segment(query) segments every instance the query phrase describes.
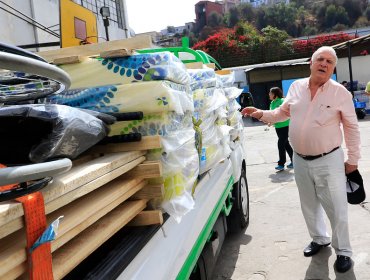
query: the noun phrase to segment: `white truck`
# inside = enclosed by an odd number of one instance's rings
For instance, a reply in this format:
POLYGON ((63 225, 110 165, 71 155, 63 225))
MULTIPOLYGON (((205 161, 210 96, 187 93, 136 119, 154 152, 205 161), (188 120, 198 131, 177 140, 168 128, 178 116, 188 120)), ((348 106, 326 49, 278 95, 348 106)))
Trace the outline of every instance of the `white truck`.
MULTIPOLYGON (((167 214, 162 225, 123 228, 96 250, 71 272, 63 278, 66 279, 210 279, 227 232, 233 232, 247 228, 249 221, 249 201, 248 186, 246 176, 246 163, 242 141, 234 141, 231 154, 208 171, 201 175, 194 194, 195 207, 181 219, 180 223, 167 214)), ((29 175, 30 166, 16 168, 15 175, 9 176, 5 169, 0 171, 0 181, 7 184, 19 181, 21 175, 25 181, 34 179, 38 176, 29 175)), ((40 170, 48 176, 54 172, 70 169, 70 162, 62 159, 52 171, 45 170, 45 166, 40 170)), ((53 80, 59 80, 55 76, 49 75, 53 80)), ((203 60, 203 63, 212 62, 203 60)))

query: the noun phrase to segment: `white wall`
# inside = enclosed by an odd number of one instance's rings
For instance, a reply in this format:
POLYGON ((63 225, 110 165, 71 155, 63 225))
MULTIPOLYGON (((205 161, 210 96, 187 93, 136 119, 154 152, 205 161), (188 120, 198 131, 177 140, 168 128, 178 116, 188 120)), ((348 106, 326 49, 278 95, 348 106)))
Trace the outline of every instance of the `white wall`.
MULTIPOLYGON (((351 63, 352 67, 352 72, 353 80, 366 85, 367 82, 370 81, 370 72, 369 68, 370 64, 370 55, 366 55, 368 56, 360 56, 352 57, 351 63)), ((337 78, 338 82, 341 82, 345 80, 349 82, 350 78, 349 73, 348 58, 341 58, 338 60, 337 67, 337 78)))
MULTIPOLYGON (((35 43, 35 38, 34 29, 31 25, 20 19, 0 9, 0 41, 8 44, 17 45, 30 44, 35 43)), ((30 0, 5 0, 4 2, 15 9, 25 14, 30 17, 32 17, 31 11, 30 0)), ((8 7, 2 4, 0 4, 1 7, 12 12, 16 14, 16 12, 8 7)))
MULTIPOLYGON (((0 41, 6 43, 14 45, 22 45, 39 43, 54 42, 59 41, 59 38, 32 26, 32 25, 0 9, 0 41)), ((5 0, 6 4, 21 12, 29 17, 34 19, 41 24, 47 27, 49 27, 57 24, 58 26, 50 29, 55 30, 59 35, 59 0, 5 0)), ((110 40, 115 40, 127 38, 125 29, 119 29, 116 23, 110 20, 109 33, 110 40)), ((99 42, 104 42, 106 37, 105 28, 100 13, 97 17, 97 26, 98 30, 99 42)), ((119 0, 122 2, 123 14, 127 16, 126 6, 124 0, 119 0)), ((0 6, 15 13, 14 11, 0 3, 0 6)), ((42 48, 43 52, 48 49, 42 48)), ((124 21, 124 26, 128 24, 124 21)))

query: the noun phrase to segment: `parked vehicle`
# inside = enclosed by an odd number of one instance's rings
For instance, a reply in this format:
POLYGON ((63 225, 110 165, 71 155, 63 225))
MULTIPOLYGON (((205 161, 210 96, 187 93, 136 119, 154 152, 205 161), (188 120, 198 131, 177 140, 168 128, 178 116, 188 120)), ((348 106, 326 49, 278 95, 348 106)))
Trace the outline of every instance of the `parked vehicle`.
MULTIPOLYGON (((235 232, 245 229, 249 223, 249 196, 243 144, 239 137, 231 141, 229 155, 199 176, 193 196, 196 206, 179 221, 165 213, 163 224, 138 227, 124 227, 118 230, 97 249, 91 249, 91 255, 88 249, 81 250, 90 255, 66 275, 62 275, 64 279, 210 279, 223 243, 228 232, 235 232)), ((41 164, 42 169, 22 167, 11 169, 5 168, 0 171, 0 181, 7 184, 26 181, 48 176, 51 171, 65 171, 71 167, 71 161, 64 160, 52 170, 46 170, 50 162, 41 164), (23 176, 18 177, 13 173, 9 182, 4 179, 8 177, 7 170, 15 170, 23 176)), ((53 255, 67 245, 69 241, 90 228, 96 222, 91 216, 82 221, 69 217, 69 223, 76 221, 76 228, 81 226, 81 232, 75 234, 73 226, 65 235, 71 234, 71 238, 61 245, 54 248, 53 255)), ((73 178, 76 182, 85 177, 87 188, 92 188, 106 180, 110 182, 105 174, 97 178, 86 178, 86 173, 81 168, 79 178, 73 178)), ((13 271, 18 277, 26 272, 25 264, 26 256, 21 256, 19 262, 8 271, 3 271, 4 275, 12 275, 13 271)), ((195 54, 194 60, 188 57, 193 54, 184 47, 180 51, 187 54, 187 62, 194 61, 205 63, 216 63, 205 53, 195 54)), ((84 191, 74 190, 69 190, 68 197, 75 203, 73 208, 78 206, 77 199, 82 197, 84 191), (72 195, 72 191, 78 192, 78 198, 72 195)), ((54 211, 64 211, 66 204, 60 204, 57 209, 49 210, 48 215, 54 211)), ((16 248, 12 254, 23 252, 23 248, 16 248)), ((6 234, 15 234, 23 225, 6 234)), ((81 163, 85 168, 89 168, 88 161, 81 163)), ((69 214, 81 215, 86 213, 73 213, 69 210, 69 214)), ((15 197, 4 196, 2 201, 15 197)), ((93 193, 96 189, 91 189, 85 193, 93 193)), ((180 49, 173 49, 177 56, 180 49)), ((47 96, 39 94, 37 98, 47 96)), ((117 174, 112 180, 123 174, 117 174)), ((118 173, 117 168, 111 168, 118 173)), ((66 262, 61 262, 64 268, 66 262)), ((33 68, 28 68, 31 73, 33 68)), ((103 228, 98 228, 101 233, 103 228)), ((72 252, 76 255, 80 252, 72 252)), ((97 194, 96 200, 100 199, 97 194)), ((90 202, 86 199, 85 204, 90 202)), ((0 258, 0 262, 5 260, 0 258)))
POLYGON ((355 108, 356 114, 359 120, 360 119, 364 119, 366 115, 366 102, 359 102, 357 98, 354 98, 353 101, 355 108))

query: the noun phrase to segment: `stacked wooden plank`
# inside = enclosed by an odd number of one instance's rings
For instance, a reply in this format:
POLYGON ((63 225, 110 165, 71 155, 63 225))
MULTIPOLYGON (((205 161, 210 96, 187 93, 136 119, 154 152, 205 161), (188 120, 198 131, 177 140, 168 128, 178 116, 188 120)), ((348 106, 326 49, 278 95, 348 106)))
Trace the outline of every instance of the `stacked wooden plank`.
POLYGON ((127 39, 111 41, 101 43, 84 45, 64 48, 60 49, 45 51, 37 53, 39 55, 49 62, 53 62, 55 64, 65 64, 69 60, 73 61, 69 63, 76 63, 78 59, 89 56, 95 56, 101 54, 100 57, 105 57, 110 56, 106 53, 116 52, 120 52, 118 56, 122 55, 121 51, 127 55, 130 55, 134 49, 150 48, 153 47, 151 36, 147 35, 136 36, 136 37, 127 39))
MULTIPOLYGON (((145 155, 147 149, 160 148, 160 140, 158 136, 153 137, 143 137, 142 142, 132 143, 114 144, 94 148, 85 155, 75 161, 71 170, 64 174, 57 175, 53 180, 42 192, 44 197, 48 224, 59 217, 64 216, 59 226, 57 237, 51 244, 52 252, 54 279, 60 279, 66 275, 84 259, 120 229, 129 223, 133 225, 142 225, 163 223, 162 212, 154 210, 146 211, 147 204, 150 199, 157 199, 163 197, 163 185, 148 185, 146 179, 160 177, 162 173, 160 162, 146 161, 145 155)), ((27 275, 27 256, 25 248, 26 244, 22 205, 16 202, 0 203, 0 279, 14 279, 20 276, 24 279, 27 275)))

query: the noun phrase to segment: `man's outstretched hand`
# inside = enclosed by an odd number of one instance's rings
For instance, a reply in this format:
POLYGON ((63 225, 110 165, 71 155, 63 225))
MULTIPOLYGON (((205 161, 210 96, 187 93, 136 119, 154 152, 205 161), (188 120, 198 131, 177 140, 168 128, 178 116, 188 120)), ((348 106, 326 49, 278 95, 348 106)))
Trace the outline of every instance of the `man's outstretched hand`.
POLYGON ((245 107, 241 112, 243 116, 249 116, 253 117, 257 119, 259 119, 263 116, 263 112, 262 111, 257 109, 254 107, 245 107))

